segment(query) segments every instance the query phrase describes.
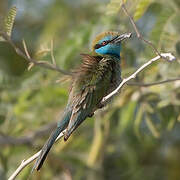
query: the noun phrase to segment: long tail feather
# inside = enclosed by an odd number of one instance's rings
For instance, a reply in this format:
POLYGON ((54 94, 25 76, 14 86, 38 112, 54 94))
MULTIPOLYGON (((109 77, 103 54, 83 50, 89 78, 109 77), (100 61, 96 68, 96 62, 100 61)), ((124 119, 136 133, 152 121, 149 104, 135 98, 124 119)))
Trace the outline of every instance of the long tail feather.
POLYGON ((68 111, 70 112, 64 114, 64 117, 62 121, 58 123, 57 128, 53 131, 48 139, 44 145, 38 158, 35 163, 34 168, 33 166, 32 172, 33 172, 35 168, 38 172, 42 166, 51 148, 55 142, 55 141, 58 136, 67 126, 68 125, 71 114, 71 111, 68 111))
POLYGON ((40 170, 40 169, 42 166, 50 150, 59 134, 62 132, 62 128, 58 128, 58 126, 52 133, 47 141, 44 145, 41 151, 41 153, 36 162, 35 163, 33 170, 34 169, 38 170, 36 171, 40 170))

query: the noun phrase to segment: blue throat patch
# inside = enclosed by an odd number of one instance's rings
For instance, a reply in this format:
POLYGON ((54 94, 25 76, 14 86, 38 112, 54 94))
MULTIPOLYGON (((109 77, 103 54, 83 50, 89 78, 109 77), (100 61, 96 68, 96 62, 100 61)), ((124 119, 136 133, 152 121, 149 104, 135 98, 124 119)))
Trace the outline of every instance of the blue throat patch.
MULTIPOLYGON (((115 56, 119 58, 120 58, 120 55, 121 47, 120 43, 116 44, 112 44, 110 43, 97 49, 95 49, 95 52, 99 54, 106 55, 110 55, 115 56)), ((103 42, 104 41, 110 40, 114 37, 110 36, 107 36, 105 37, 98 42, 99 44, 103 42)))

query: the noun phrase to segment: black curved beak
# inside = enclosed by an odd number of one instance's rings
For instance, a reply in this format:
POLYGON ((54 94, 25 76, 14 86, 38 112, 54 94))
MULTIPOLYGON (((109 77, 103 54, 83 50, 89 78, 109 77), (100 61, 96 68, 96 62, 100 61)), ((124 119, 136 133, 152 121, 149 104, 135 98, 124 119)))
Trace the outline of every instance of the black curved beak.
POLYGON ((119 43, 123 41, 124 40, 129 39, 132 35, 132 33, 126 33, 121 35, 120 35, 113 39, 112 42, 113 43, 119 43))

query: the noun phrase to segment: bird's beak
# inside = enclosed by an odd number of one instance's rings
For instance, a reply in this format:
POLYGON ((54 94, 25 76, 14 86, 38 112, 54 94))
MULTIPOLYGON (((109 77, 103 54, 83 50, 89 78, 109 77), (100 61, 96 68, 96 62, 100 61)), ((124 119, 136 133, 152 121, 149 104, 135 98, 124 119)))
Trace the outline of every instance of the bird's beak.
POLYGON ((126 39, 129 39, 131 37, 132 33, 127 33, 120 35, 115 38, 112 42, 115 43, 119 43, 126 39))

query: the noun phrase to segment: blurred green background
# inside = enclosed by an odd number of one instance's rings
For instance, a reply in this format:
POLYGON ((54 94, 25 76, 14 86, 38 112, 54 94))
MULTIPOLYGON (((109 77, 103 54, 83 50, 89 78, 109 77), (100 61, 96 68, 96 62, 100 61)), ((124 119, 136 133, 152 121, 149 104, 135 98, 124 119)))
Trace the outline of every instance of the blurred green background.
MULTIPOLYGON (((169 83, 147 87, 127 85, 108 107, 98 111, 93 118, 88 118, 76 131, 65 144, 62 139, 54 145, 40 173, 33 173, 32 180, 55 180, 60 179, 65 180, 76 179, 101 180, 105 179, 138 180, 180 180, 180 80, 169 83)), ((69 82, 62 80, 63 75, 44 68, 35 66, 29 71, 27 70, 28 64, 25 60, 18 56, 8 43, 0 41, 0 179, 3 180, 8 178, 23 160, 28 158, 39 150, 48 137, 56 122, 61 116, 67 101, 69 88, 69 82), (55 82, 60 79, 59 83, 55 82)), ((54 41, 54 53, 58 66, 68 71, 78 66, 81 62, 80 53, 88 53, 93 38, 100 32, 107 30, 113 30, 123 32, 134 32, 129 20, 120 8, 120 0, 85 0, 0 0, 0 22, 12 6, 17 6, 17 14, 12 34, 12 39, 19 48, 23 49, 22 38, 26 41, 30 55, 38 60, 52 61, 49 51, 52 38, 54 41)), ((180 0, 162 0, 158 1, 148 0, 127 0, 127 9, 135 19, 138 26, 145 38, 151 40, 160 52, 171 52, 177 57, 177 61, 171 63, 163 61, 154 64, 140 74, 135 81, 141 83, 149 83, 172 78, 180 77, 180 0)), ((142 64, 155 56, 151 48, 139 40, 135 36, 124 44, 122 54, 122 76, 126 77, 133 72, 142 64)), ((27 179, 32 167, 31 163, 16 179, 27 179)))

